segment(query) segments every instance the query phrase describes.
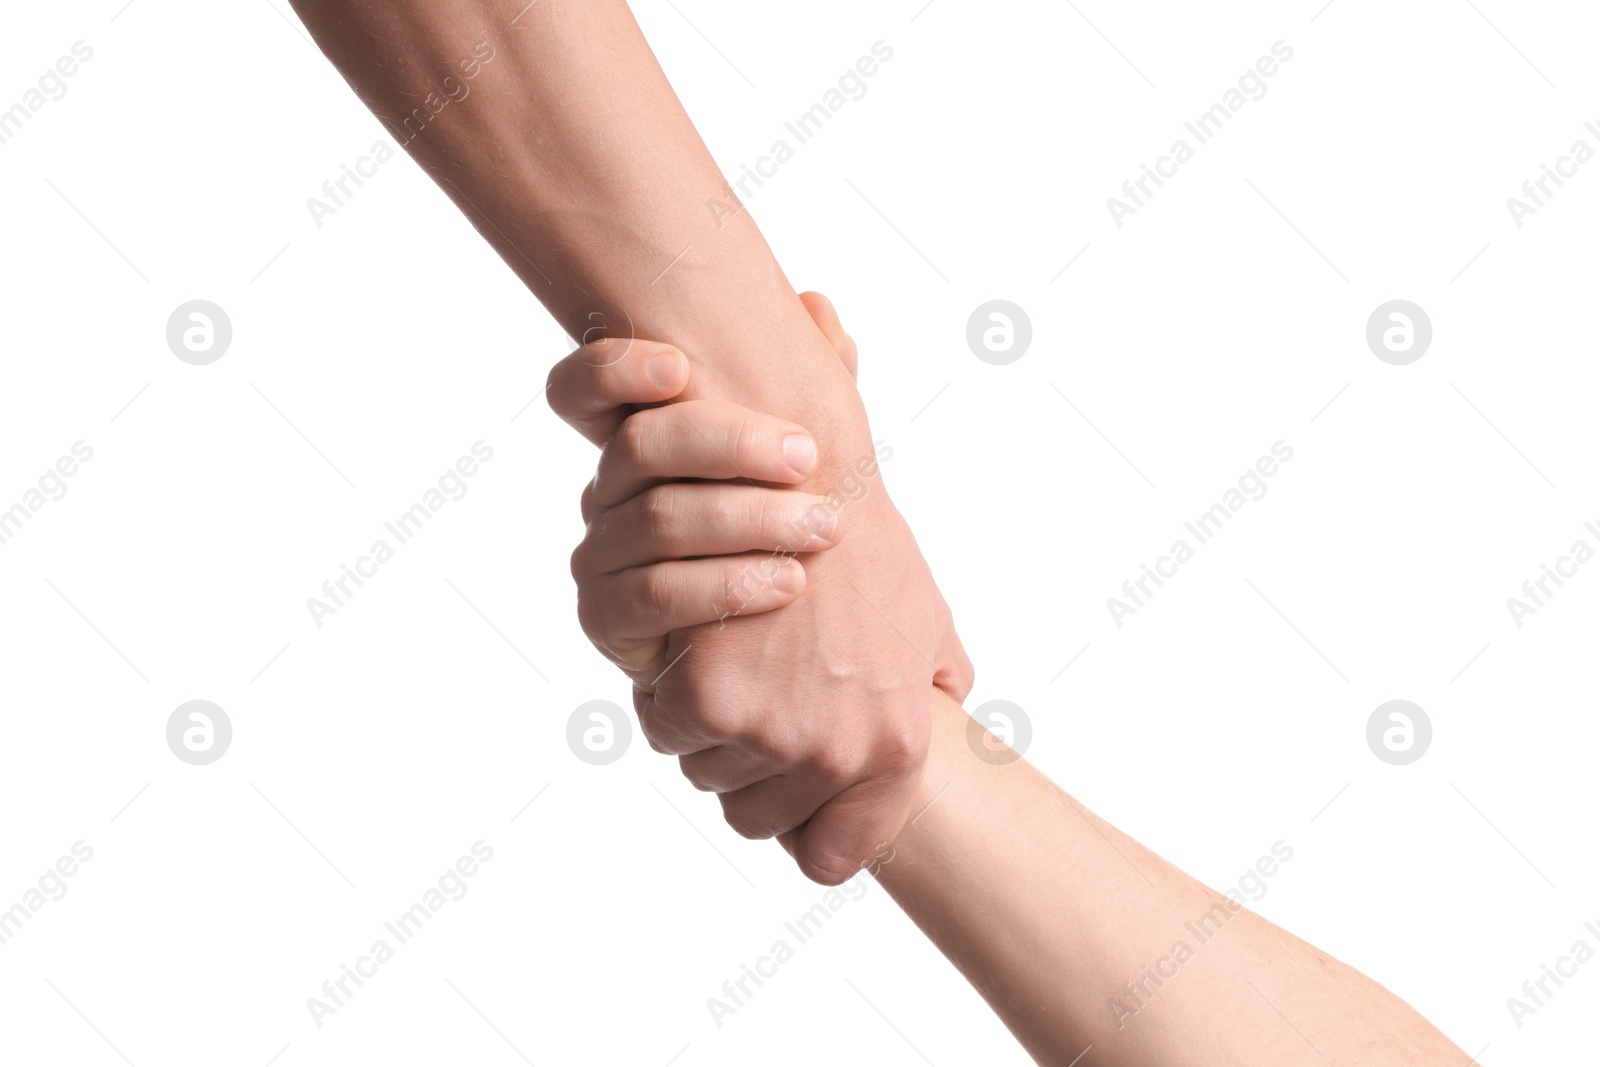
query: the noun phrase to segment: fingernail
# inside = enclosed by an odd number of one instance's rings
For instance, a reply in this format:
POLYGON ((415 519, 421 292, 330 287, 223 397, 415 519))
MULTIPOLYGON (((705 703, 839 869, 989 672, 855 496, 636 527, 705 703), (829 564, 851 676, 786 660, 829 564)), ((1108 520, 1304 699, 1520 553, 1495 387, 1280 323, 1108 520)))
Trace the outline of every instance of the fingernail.
POLYGON ((680 375, 681 357, 675 353, 663 353, 651 357, 646 361, 645 370, 648 378, 656 387, 665 391, 676 385, 680 375))
POLYGON ((794 473, 802 476, 809 475, 817 464, 817 450, 815 444, 807 434, 791 434, 784 438, 782 444, 783 455, 794 473))
POLYGON ((777 570, 772 577, 772 585, 780 592, 791 595, 797 594, 800 590, 802 581, 800 564, 789 562, 777 570))

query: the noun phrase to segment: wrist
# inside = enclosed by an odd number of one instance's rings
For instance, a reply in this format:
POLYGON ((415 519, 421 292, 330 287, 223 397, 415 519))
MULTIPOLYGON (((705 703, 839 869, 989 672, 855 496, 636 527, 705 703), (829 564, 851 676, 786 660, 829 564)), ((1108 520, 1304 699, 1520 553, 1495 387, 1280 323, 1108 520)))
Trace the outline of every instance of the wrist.
POLYGON ((967 732, 973 721, 959 704, 941 689, 934 687, 931 692, 929 746, 920 782, 911 810, 918 826, 927 823, 930 828, 938 821, 933 814, 937 805, 949 799, 948 793, 961 790, 972 783, 974 775, 981 772, 986 766, 975 758, 967 746, 967 732))
POLYGON ((727 401, 803 425, 818 444, 819 458, 814 481, 820 483, 838 475, 872 452, 865 409, 849 372, 791 291, 780 296, 753 301, 760 312, 694 317, 656 328, 661 338, 686 353, 693 367, 689 385, 680 398, 727 401))

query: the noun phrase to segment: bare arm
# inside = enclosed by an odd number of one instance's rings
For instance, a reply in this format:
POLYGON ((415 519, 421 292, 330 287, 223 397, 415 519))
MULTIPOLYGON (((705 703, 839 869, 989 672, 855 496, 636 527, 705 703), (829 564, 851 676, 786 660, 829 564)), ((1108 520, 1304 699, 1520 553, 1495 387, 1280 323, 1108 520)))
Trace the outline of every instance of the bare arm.
MULTIPOLYGON (((883 486, 865 413, 850 377, 790 286, 752 221, 735 203, 622 0, 310 0, 295 0, 295 9, 348 82, 575 338, 618 338, 599 356, 621 360, 635 337, 695 352, 696 374, 684 398, 738 402, 809 428, 815 455, 798 457, 813 492, 848 498, 855 537, 808 568, 813 593, 786 613, 721 620, 673 632, 658 663, 618 662, 634 671, 640 725, 654 748, 680 757, 686 776, 719 795, 727 821, 746 837, 780 837, 808 876, 831 885, 845 879, 905 822, 927 748, 929 682, 965 696, 972 672, 927 566, 883 486)), ((675 591, 659 583, 638 591, 647 606, 661 606, 675 591)), ((678 520, 664 509, 647 517, 658 527, 678 520)), ((565 384, 553 379, 550 397, 557 404, 565 384)))
POLYGON ((1377 983, 1191 878, 1093 814, 1023 760, 1000 764, 977 758, 968 743, 974 721, 942 692, 934 691, 931 753, 918 806, 929 805, 893 844, 892 857, 875 867, 880 883, 974 985, 1038 1062, 1066 1065, 1093 1044, 1086 1062, 1102 1067, 1195 1067, 1226 1064, 1316 1065, 1359 1062, 1367 1067, 1464 1067, 1469 1058, 1394 994, 1377 983))
MULTIPOLYGON (((868 865, 885 889, 978 990, 1038 1062, 1066 1067, 1093 1045, 1083 1064, 1098 1067, 1226 1067, 1237 1064, 1468 1067, 1468 1058, 1400 999, 1354 970, 1202 885, 1094 815, 978 726, 951 697, 932 691, 930 744, 911 821, 868 865)), ((700 403, 707 436, 687 435, 647 454, 609 453, 584 499, 590 529, 577 556, 580 601, 592 604, 596 640, 648 645, 674 624, 714 608, 719 569, 738 565, 741 550, 772 543, 772 517, 813 505, 809 494, 729 483, 721 449, 705 444, 740 434, 753 444, 751 459, 783 482, 778 442, 794 425, 728 404, 715 411, 700 403), (686 569, 667 621, 632 610, 625 590, 668 568, 686 569), (643 498, 672 493, 686 521, 664 540, 631 519, 643 498)), ((630 359, 599 371, 590 352, 578 351, 561 365, 587 406, 565 400, 557 408, 570 419, 634 402, 647 388, 632 359, 648 360, 654 347, 643 343, 630 359)), ((787 592, 765 584, 752 598, 749 609, 783 616, 814 594, 801 584, 787 592)), ((848 367, 857 355, 826 301, 812 293, 807 300, 848 367)), ((630 415, 632 426, 672 427, 673 413, 665 408, 630 415)), ((857 532, 846 522, 820 557, 839 552, 857 532)))
POLYGON ((630 336, 667 341, 696 355, 696 373, 687 398, 732 396, 783 417, 810 416, 805 424, 823 439, 835 423, 841 431, 859 409, 852 383, 810 320, 747 211, 740 209, 622 0, 540 0, 523 10, 523 0, 293 0, 296 9, 329 58, 394 137, 442 187, 513 270, 575 338, 630 336))

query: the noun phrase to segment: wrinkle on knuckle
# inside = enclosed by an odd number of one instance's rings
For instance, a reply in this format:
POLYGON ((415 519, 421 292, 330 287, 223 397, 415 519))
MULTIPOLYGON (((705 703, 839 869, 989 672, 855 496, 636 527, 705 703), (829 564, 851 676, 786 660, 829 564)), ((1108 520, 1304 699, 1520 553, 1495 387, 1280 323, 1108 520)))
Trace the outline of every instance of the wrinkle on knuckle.
POLYGON ((669 487, 655 487, 642 495, 640 504, 643 535, 648 545, 663 547, 672 545, 679 533, 682 517, 676 498, 669 487))
POLYGON ((758 759, 776 770, 787 770, 805 764, 807 755, 804 738, 777 717, 765 717, 754 724, 738 738, 738 743, 758 759))
POLYGON ((855 779, 859 763, 857 752, 851 743, 835 740, 823 744, 811 754, 809 762, 814 771, 825 783, 836 787, 851 783, 855 779))
POLYGON ((672 606, 676 593, 676 584, 670 572, 659 566, 645 568, 639 579, 637 587, 637 604, 640 614, 648 618, 658 618, 668 613, 672 606))
POLYGON ((652 444, 655 436, 652 432, 648 418, 643 417, 644 413, 637 413, 624 419, 613 438, 621 458, 633 466, 641 465, 652 453, 652 444))
POLYGON ((749 466, 755 459, 760 458, 762 439, 758 421, 748 414, 738 416, 728 427, 726 443, 727 452, 740 467, 749 466))

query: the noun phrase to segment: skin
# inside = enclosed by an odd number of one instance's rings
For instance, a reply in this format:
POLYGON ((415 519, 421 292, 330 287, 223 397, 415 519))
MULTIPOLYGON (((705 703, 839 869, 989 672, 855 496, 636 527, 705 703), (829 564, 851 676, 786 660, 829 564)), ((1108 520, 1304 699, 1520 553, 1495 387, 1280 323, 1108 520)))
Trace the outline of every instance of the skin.
MULTIPOLYGON (((609 342, 590 351, 598 362, 615 362, 643 342, 671 340, 697 353, 693 382, 666 382, 688 399, 738 403, 809 428, 818 456, 802 486, 820 497, 851 483, 874 454, 873 438, 852 381, 783 274, 754 223, 731 195, 622 0, 393 0, 295 0, 294 6, 315 40, 360 97, 575 339, 609 342)), ((669 670, 635 695, 646 739, 660 750, 688 756, 703 742, 728 743, 727 775, 749 784, 719 794, 729 824, 749 838, 782 835, 806 875, 828 885, 849 878, 907 819, 927 749, 929 684, 963 698, 972 685, 971 665, 909 529, 875 473, 849 509, 853 538, 832 552, 805 560, 812 593, 781 614, 745 612, 729 620, 680 628, 667 636, 669 670)), ((640 591, 658 609, 664 588, 640 591)), ((550 393, 558 400, 566 384, 556 375, 550 393)))
MULTIPOLYGON (((1038 1063, 1066 1065, 1080 1061, 1100 1067, 1219 1067, 1244 1063, 1307 1067, 1358 1062, 1366 1067, 1469 1067, 1469 1058, 1398 997, 1367 977, 1198 882, 1095 815, 976 724, 947 693, 932 689, 929 750, 910 823, 868 866, 886 890, 974 986, 1038 1063)), ((673 478, 716 478, 719 451, 690 435, 677 433, 635 461, 602 465, 583 502, 589 530, 575 560, 580 602, 588 604, 590 636, 604 648, 621 643, 654 665, 666 627, 727 608, 726 575, 749 558, 743 549, 770 541, 772 516, 811 507, 814 497, 798 490, 747 487, 734 481, 674 483, 673 478), (635 523, 639 499, 666 491, 677 494, 679 523, 655 534, 635 523), (615 582, 649 583, 671 573, 659 620, 636 613, 615 582)), ((642 361, 672 350, 662 346, 637 349, 639 363, 596 370, 592 352, 578 351, 562 365, 573 387, 555 402, 558 412, 624 438, 638 420, 669 426, 667 409, 631 414, 619 409, 647 393, 642 361)), ((749 464, 775 470, 783 462, 782 439, 796 429, 788 421, 729 406, 705 414, 705 427, 719 446, 741 430, 749 464)), ((685 772, 700 789, 724 786, 714 747, 686 758, 685 772)), ((824 299, 807 293, 806 301, 853 371, 855 352, 824 299)), ((771 586, 752 599, 745 610, 783 614, 804 602, 803 586, 787 592, 771 586)))
MULTIPOLYGON (((597 472, 580 499, 587 534, 572 555, 572 572, 580 591, 580 622, 587 636, 646 693, 670 662, 674 630, 759 614, 794 602, 805 587, 806 570, 793 554, 823 551, 842 541, 845 513, 831 498, 798 491, 776 495, 749 481, 794 486, 806 481, 815 452, 808 430, 797 424, 725 402, 685 400, 650 408, 616 401, 685 390, 689 363, 677 349, 661 343, 635 341, 624 359, 615 358, 607 341, 584 346, 554 368, 548 397, 558 416, 603 446, 597 472), (666 583, 668 588, 652 595, 650 582, 666 583), (672 477, 659 473, 670 456, 672 477)), ((809 292, 800 298, 838 352, 835 358, 853 374, 856 349, 824 296, 809 292)), ((661 746, 672 744, 673 728, 657 727, 661 746)))

